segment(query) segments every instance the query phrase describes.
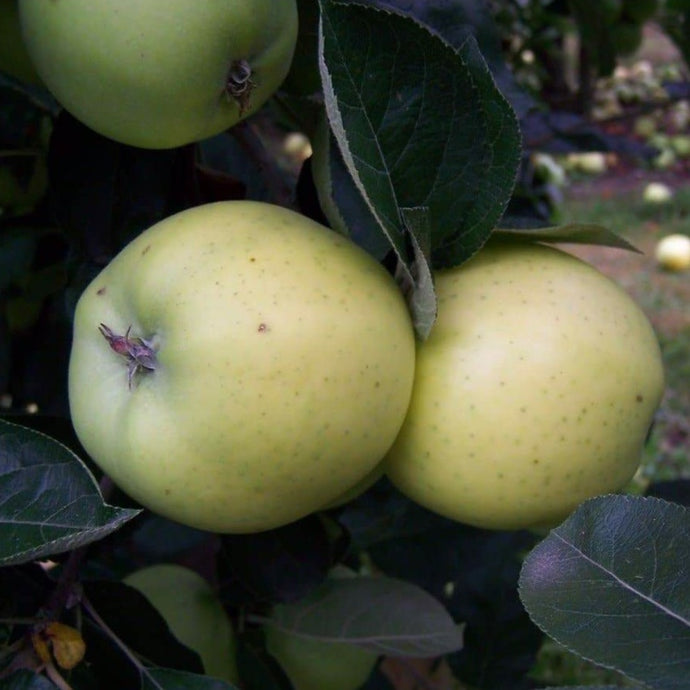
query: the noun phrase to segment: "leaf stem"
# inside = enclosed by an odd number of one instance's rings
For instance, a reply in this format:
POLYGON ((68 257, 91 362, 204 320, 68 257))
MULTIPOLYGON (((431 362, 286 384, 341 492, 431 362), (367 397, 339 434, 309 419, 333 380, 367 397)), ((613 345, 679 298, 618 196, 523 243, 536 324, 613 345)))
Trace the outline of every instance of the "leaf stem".
POLYGON ((141 662, 136 655, 119 637, 97 612, 87 597, 83 597, 81 602, 84 609, 92 619, 120 650, 141 674, 146 676, 152 685, 156 688, 163 689, 153 676, 149 673, 147 668, 141 662))

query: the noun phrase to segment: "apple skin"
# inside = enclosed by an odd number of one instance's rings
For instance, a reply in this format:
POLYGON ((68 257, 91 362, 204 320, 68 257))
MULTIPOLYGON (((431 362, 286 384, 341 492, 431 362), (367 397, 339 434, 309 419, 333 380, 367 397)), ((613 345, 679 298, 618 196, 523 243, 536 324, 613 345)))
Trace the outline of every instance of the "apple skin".
POLYGON ((69 370, 69 400, 75 430, 90 456, 122 489, 151 510, 178 522, 209 531, 235 533, 260 531, 286 524, 319 509, 370 473, 392 445, 406 413, 414 377, 415 340, 407 306, 395 282, 380 264, 349 240, 293 211, 259 201, 217 202, 184 211, 149 228, 126 247, 85 290, 77 305, 69 370), (137 373, 128 388, 128 363, 98 332, 101 322, 122 336, 131 327, 130 336, 153 341, 158 368, 137 373))
POLYGON ((389 478, 408 498, 446 517, 482 528, 507 529, 554 526, 588 497, 622 489, 639 466, 642 446, 663 392, 664 377, 658 341, 645 315, 622 289, 590 265, 558 249, 537 244, 492 242, 462 266, 437 273, 438 319, 428 339, 418 346, 415 388, 406 421, 385 462, 389 478))
POLYGON ((216 135, 257 110, 281 84, 289 69, 297 37, 297 11, 295 0, 119 0, 60 0, 56 2, 19 1, 23 37, 38 73, 58 101, 79 120, 102 135, 133 146, 158 149, 175 147, 216 135), (246 102, 230 97, 226 89, 232 63, 246 59, 251 69, 250 94, 246 102))
POLYGON ((4 72, 21 81, 42 87, 42 83, 25 48, 21 33, 18 9, 18 0, 0 0, 0 72, 4 72))
POLYGON ((235 635, 229 618, 209 583, 198 573, 184 566, 166 563, 145 567, 125 577, 123 582, 140 591, 158 611, 165 620, 174 636, 183 644, 199 654, 206 674, 236 685, 239 678, 236 666, 235 635))
POLYGON ((351 644, 328 641, 294 635, 272 626, 266 626, 265 631, 267 650, 278 662, 287 675, 296 690, 355 690, 363 685, 371 673, 377 661, 377 654, 351 644))
POLYGON ((655 257, 658 264, 664 269, 668 271, 675 272, 684 271, 690 269, 690 237, 677 233, 663 237, 658 243, 655 249, 655 257))

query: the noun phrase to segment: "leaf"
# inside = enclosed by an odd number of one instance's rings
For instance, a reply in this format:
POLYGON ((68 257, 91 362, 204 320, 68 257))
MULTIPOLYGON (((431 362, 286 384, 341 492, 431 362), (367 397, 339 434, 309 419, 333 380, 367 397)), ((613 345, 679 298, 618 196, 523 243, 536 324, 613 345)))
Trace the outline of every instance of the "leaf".
MULTIPOLYGON (((519 165, 520 139, 516 116, 499 91, 471 35, 457 50, 409 17, 359 5, 320 0, 322 14, 319 34, 320 66, 328 119, 349 174, 415 285, 413 265, 416 261, 402 209, 428 208, 429 253, 434 267, 456 265, 468 258, 483 244, 508 203, 519 165), (415 45, 415 51, 402 48, 415 45)), ((340 208, 347 225, 354 223, 340 208)))
POLYGON ((256 639, 260 628, 254 628, 237 637, 236 657, 238 672, 245 690, 293 690, 293 687, 277 660, 266 650, 262 630, 260 634, 260 639, 256 639))
POLYGON ((292 634, 318 638, 326 641, 356 644, 385 656, 430 657, 439 656, 460 649, 462 645, 462 633, 439 601, 420 588, 407 582, 385 577, 362 577, 330 579, 309 595, 296 603, 277 605, 267 623, 292 634))
POLYGON ((603 666, 615 669, 654 688, 672 690, 687 688, 690 668, 690 599, 688 595, 690 548, 690 514, 685 507, 657 499, 629 496, 603 496, 585 502, 529 554, 524 563, 520 578, 520 597, 534 621, 556 641, 583 657, 603 666))
POLYGON ((415 523, 426 528, 422 531, 406 534, 401 531, 396 537, 368 546, 367 551, 376 567, 387 575, 418 585, 442 602, 454 620, 464 622, 464 646, 459 652, 448 655, 446 659, 457 680, 472 688, 489 690, 523 688, 525 676, 533 666, 543 641, 543 633, 531 622, 518 597, 517 583, 521 562, 520 554, 533 546, 538 538, 526 531, 503 531, 482 530, 437 516, 433 520, 415 512, 415 523))
POLYGON ((55 690, 56 686, 43 675, 31 671, 27 669, 22 669, 11 674, 10 676, 0 679, 0 686, 1 690, 55 690))
POLYGON ((160 668, 147 668, 142 673, 142 690, 238 690, 236 686, 221 680, 206 676, 186 672, 160 668))
POLYGON ((16 564, 67 551, 100 539, 114 531, 139 514, 139 510, 117 508, 104 503, 96 482, 83 463, 67 448, 49 437, 35 431, 0 420, 0 565, 16 564))
POLYGON ((491 10, 486 0, 406 0, 365 0, 363 4, 394 10, 411 16, 421 23, 428 26, 452 46, 456 48, 462 45, 469 35, 474 37, 501 91, 511 103, 521 118, 536 105, 531 95, 518 84, 506 61, 500 32, 493 18, 491 10))
MULTIPOLYGON (((122 582, 103 580, 87 580, 82 583, 84 593, 89 605, 114 633, 121 640, 140 657, 147 659, 149 664, 193 673, 203 673, 203 665, 198 653, 177 640, 162 615, 141 592, 122 582)), ((121 663, 115 664, 111 655, 115 651, 109 638, 103 634, 100 623, 89 618, 90 625, 84 629, 90 661, 100 668, 106 668, 110 678, 114 673, 110 666, 128 666, 121 663)))
POLYGON ((36 244, 35 233, 29 229, 21 229, 4 229, 0 235, 0 292, 4 290, 28 270, 34 255, 36 244))
POLYGON ((641 253, 636 247, 606 227, 595 224, 579 223, 570 223, 564 225, 529 229, 519 229, 501 228, 494 231, 494 236, 514 239, 552 243, 571 243, 595 245, 613 247, 641 253))
POLYGON ((322 582, 332 565, 332 547, 325 523, 318 515, 313 514, 282 527, 257 533, 222 536, 219 563, 221 578, 235 578, 259 600, 273 602, 293 601, 304 596, 322 582))

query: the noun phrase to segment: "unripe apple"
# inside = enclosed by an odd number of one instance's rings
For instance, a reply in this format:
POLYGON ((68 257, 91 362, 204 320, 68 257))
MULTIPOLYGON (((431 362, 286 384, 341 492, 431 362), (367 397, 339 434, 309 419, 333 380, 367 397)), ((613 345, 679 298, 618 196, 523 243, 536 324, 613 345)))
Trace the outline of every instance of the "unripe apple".
POLYGON ((69 397, 74 427, 85 449, 116 484, 146 507, 176 521, 215 532, 251 532, 278 527, 313 512, 341 495, 373 470, 393 443, 408 407, 414 374, 415 342, 407 306, 394 280, 372 257, 344 237, 293 211, 259 201, 217 202, 184 211, 153 226, 130 243, 87 287, 77 305, 69 370, 69 397))
POLYGON ((297 35, 297 12, 295 0, 101 0, 65 0, 53 1, 19 0, 23 36, 38 73, 59 102, 78 119, 97 132, 120 142, 146 148, 169 148, 204 139, 230 127, 259 108, 279 86, 289 70, 297 35))
POLYGON ((174 636, 183 644, 199 654, 206 674, 233 684, 238 682, 236 663, 235 637, 230 620, 216 594, 208 582, 197 572, 177 564, 158 564, 141 569, 123 578, 125 583, 141 592, 158 611, 165 620, 174 636))
POLYGON ((322 640, 295 635, 270 626, 266 630, 266 645, 268 650, 284 670, 296 690, 355 690, 361 687, 371 673, 376 663, 377 654, 352 644, 322 640))
POLYGON ((664 183, 654 182, 650 182, 645 187, 643 191, 643 201, 649 204, 662 204, 666 203, 672 199, 673 193, 670 187, 664 183))
POLYGON ((43 85, 27 52, 22 38, 18 10, 18 0, 0 0, 0 71, 25 82, 36 85, 43 85))
MULTIPOLYGON (((295 690, 355 690, 361 687, 370 675, 378 659, 378 654, 352 643, 299 635, 267 623, 264 627, 266 650, 275 658, 290 680, 295 690)), ((350 578, 359 576, 355 571, 341 566, 333 569, 329 574, 329 579, 350 578)), ((300 602, 277 605, 274 610, 297 608, 299 613, 300 602)))
POLYGON ((662 238, 657 244, 655 252, 655 256, 658 263, 663 269, 674 272, 687 270, 690 266, 690 237, 682 234, 672 234, 662 238))
POLYGON ((386 461, 386 471, 393 483, 412 500, 452 519, 484 528, 513 529, 555 525, 588 497, 624 488, 639 466, 642 447, 664 388, 663 371, 659 347, 650 323, 637 305, 621 288, 590 265, 562 251, 538 244, 493 242, 463 265, 437 273, 438 318, 427 341, 419 343, 414 391, 406 421, 386 461))

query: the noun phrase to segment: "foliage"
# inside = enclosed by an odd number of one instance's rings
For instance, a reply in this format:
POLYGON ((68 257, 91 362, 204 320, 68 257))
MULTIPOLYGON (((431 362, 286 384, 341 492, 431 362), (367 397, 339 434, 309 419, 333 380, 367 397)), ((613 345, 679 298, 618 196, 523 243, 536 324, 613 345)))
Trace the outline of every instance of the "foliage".
MULTIPOLYGON (((546 213, 518 203, 528 153, 546 140, 553 150, 616 147, 577 112, 546 110, 507 65, 506 35, 517 22, 540 67, 573 17, 597 51, 596 68, 604 74, 614 57, 601 51, 607 32, 594 30, 576 2, 510 2, 505 13, 489 13, 483 0, 300 0, 300 34, 295 63, 282 89, 262 111, 215 138, 176 149, 153 151, 119 144, 93 132, 62 110, 44 89, 0 74, 0 166, 22 190, 35 183, 36 167, 45 166, 47 181, 41 192, 4 205, 0 223, 0 385, 4 420, 0 421, 0 685, 3 690, 66 688, 222 689, 231 685, 202 675, 198 655, 178 643, 149 601, 121 582, 127 574, 152 563, 175 562, 191 565, 213 583, 238 633, 238 669, 245 689, 288 690, 289 681, 265 648, 262 626, 268 621, 292 633, 362 646, 390 659, 436 658, 467 688, 513 690, 538 687, 531 675, 541 648, 551 637, 582 657, 620 672, 615 679, 664 690, 687 686, 690 614, 687 591, 690 521, 685 484, 670 502, 659 498, 604 496, 586 503, 551 533, 487 531, 452 522, 414 505, 383 478, 356 499, 275 530, 246 535, 216 535, 175 524, 143 510, 102 476, 78 443, 69 418, 65 379, 74 304, 89 279, 141 230, 176 211, 210 201, 248 197, 294 207, 306 215, 337 225, 319 200, 331 196, 350 236, 391 270, 406 295, 419 337, 427 335, 436 317, 432 270, 461 264, 484 244, 497 225, 525 240, 623 244, 615 235, 592 223, 553 228, 546 213), (309 134, 315 146, 320 125, 329 184, 318 191, 313 158, 298 162, 280 148, 284 133, 295 129, 309 134), (85 643, 86 663, 66 664, 56 650, 70 644, 76 630, 85 643), (359 571, 361 579, 325 580, 340 563, 359 571), (54 621, 69 626, 70 634, 50 633, 54 621)), ((364 687, 374 690, 392 687, 382 660, 364 687)))

